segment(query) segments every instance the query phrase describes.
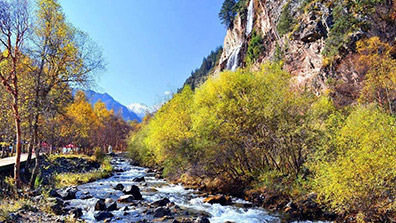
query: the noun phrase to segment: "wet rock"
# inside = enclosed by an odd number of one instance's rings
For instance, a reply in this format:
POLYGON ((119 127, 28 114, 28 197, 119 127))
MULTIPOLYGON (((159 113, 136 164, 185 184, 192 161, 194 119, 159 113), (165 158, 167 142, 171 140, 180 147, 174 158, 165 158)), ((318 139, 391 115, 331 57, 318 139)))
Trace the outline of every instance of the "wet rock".
POLYGON ((105 204, 109 204, 113 202, 114 202, 114 200, 110 198, 106 198, 105 200, 105 204))
POLYGON ((151 203, 152 206, 158 206, 156 207, 161 206, 159 207, 166 206, 169 202, 170 204, 170 200, 168 198, 164 198, 159 200, 158 200, 151 203))
POLYGON ((123 191, 122 190, 124 189, 124 185, 120 183, 118 184, 112 189, 117 190, 123 191))
POLYGON ((157 174, 156 173, 155 178, 159 179, 163 179, 163 176, 161 174, 157 174))
POLYGON ((228 197, 221 195, 215 195, 217 196, 212 196, 204 199, 203 201, 206 203, 213 204, 219 204, 224 205, 231 204, 231 198, 227 196, 228 197))
POLYGON ((93 210, 98 211, 102 211, 106 210, 105 200, 104 199, 100 199, 96 202, 95 207, 95 209, 93 210))
POLYGON ((83 213, 81 208, 75 208, 77 209, 72 209, 70 212, 73 218, 80 218, 83 214, 83 213))
POLYGON ((209 218, 203 217, 199 217, 193 222, 196 223, 209 223, 211 222, 207 219, 209 218))
POLYGON ((114 202, 112 203, 108 206, 107 207, 107 211, 113 211, 118 210, 117 204, 118 203, 114 202))
POLYGON ((128 206, 125 206, 119 209, 119 210, 124 212, 129 210, 128 206))
POLYGON ((145 182, 145 178, 143 177, 136 177, 138 178, 134 178, 133 181, 136 182, 145 182))
POLYGON ((171 214, 170 210, 166 208, 160 207, 158 209, 157 207, 154 211, 153 217, 154 216, 156 218, 158 218, 166 216, 170 216, 171 214))
POLYGON ((101 211, 97 213, 94 216, 95 219, 99 221, 102 221, 106 219, 112 218, 114 215, 112 213, 105 211, 101 211))
POLYGON ((133 196, 135 200, 140 200, 142 199, 142 195, 141 195, 139 187, 135 186, 137 185, 132 185, 132 186, 127 188, 122 192, 125 192, 123 193, 127 195, 131 195, 133 196))
POLYGON ((58 194, 57 190, 53 189, 51 189, 49 193, 49 196, 52 197, 56 197, 60 198, 61 197, 59 193, 58 194))
POLYGON ((132 195, 124 195, 120 197, 117 201, 121 203, 132 203, 134 200, 134 196, 132 195))
POLYGON ((58 215, 62 215, 64 212, 63 208, 64 204, 64 201, 62 199, 58 198, 50 198, 46 200, 51 203, 50 208, 52 211, 53 212, 58 215))
POLYGON ((76 194, 78 190, 78 189, 74 187, 71 187, 67 188, 63 191, 60 194, 61 198, 64 200, 69 200, 76 199, 76 194))
POLYGON ((90 194, 82 194, 79 199, 86 200, 94 197, 90 194))

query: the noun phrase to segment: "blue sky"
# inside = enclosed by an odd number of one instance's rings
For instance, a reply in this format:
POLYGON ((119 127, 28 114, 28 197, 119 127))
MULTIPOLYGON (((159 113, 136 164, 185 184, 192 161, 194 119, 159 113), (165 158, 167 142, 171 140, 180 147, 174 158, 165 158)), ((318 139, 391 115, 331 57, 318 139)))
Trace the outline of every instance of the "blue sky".
POLYGON ((107 69, 97 81, 96 91, 108 93, 121 103, 127 105, 135 102, 153 105, 164 99, 167 91, 174 91, 182 85, 193 69, 201 65, 202 59, 218 46, 222 45, 226 31, 219 21, 218 16, 223 0, 77 0, 59 0, 68 19, 74 26, 88 33, 93 40, 103 49, 103 53, 107 63, 107 69))

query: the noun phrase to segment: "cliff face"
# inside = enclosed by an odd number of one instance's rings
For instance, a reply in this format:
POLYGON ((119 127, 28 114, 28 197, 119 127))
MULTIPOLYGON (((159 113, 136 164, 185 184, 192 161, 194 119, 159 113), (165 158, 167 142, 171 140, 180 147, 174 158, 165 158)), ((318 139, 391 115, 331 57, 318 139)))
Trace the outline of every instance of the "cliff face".
MULTIPOLYGON (((379 20, 375 21, 375 16, 361 19, 367 20, 374 25, 364 30, 360 29, 348 34, 349 41, 343 45, 343 51, 332 60, 331 65, 327 63, 323 52, 334 22, 333 13, 334 5, 332 6, 326 1, 288 0, 249 0, 246 9, 247 13, 237 15, 232 25, 228 30, 224 42, 223 51, 216 69, 216 73, 226 69, 234 70, 238 67, 246 66, 246 60, 249 43, 252 38, 252 29, 262 37, 263 50, 258 59, 254 61, 253 67, 258 67, 261 62, 276 60, 281 55, 284 62, 284 68, 290 72, 299 87, 307 87, 319 94, 330 88, 337 104, 344 105, 352 103, 356 98, 360 89, 364 74, 359 73, 354 67, 356 56, 354 50, 356 41, 362 38, 376 35, 388 42, 394 42, 396 35, 396 22, 383 19, 377 16, 379 20), (288 32, 280 34, 278 25, 285 11, 293 22, 288 32), (338 83, 331 86, 328 84, 330 79, 332 83, 338 83), (253 17, 249 17, 249 12, 253 17), (253 23, 248 22, 253 19, 253 23)), ((385 1, 375 11, 375 15, 386 15, 395 11, 393 1, 385 1)))

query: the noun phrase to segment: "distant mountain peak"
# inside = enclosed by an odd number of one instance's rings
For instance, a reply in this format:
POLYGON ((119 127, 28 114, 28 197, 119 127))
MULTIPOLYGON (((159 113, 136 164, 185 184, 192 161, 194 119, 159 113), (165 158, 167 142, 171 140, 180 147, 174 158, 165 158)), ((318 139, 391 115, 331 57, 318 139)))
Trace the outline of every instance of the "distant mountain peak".
POLYGON ((147 113, 152 113, 156 111, 157 110, 156 107, 158 106, 153 106, 151 107, 141 103, 133 103, 128 106, 127 106, 130 111, 134 113, 142 120, 147 113))
POLYGON ((92 90, 84 90, 86 96, 88 100, 92 105, 96 103, 96 102, 100 100, 105 104, 106 108, 110 110, 113 109, 115 113, 115 114, 119 114, 124 120, 129 121, 136 120, 140 122, 142 118, 131 110, 117 101, 110 95, 107 93, 99 93, 92 90))

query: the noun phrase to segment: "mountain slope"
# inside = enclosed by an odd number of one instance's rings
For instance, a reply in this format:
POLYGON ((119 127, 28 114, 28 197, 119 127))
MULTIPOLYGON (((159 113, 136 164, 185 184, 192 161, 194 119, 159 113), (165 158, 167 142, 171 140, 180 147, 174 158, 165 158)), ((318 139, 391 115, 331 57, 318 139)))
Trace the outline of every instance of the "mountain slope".
POLYGON ((128 108, 117 101, 107 93, 98 93, 94 91, 90 90, 86 90, 84 91, 88 100, 92 105, 94 104, 99 100, 100 100, 105 104, 107 109, 113 109, 116 114, 120 114, 123 119, 127 121, 132 120, 136 120, 140 122, 141 118, 136 114, 132 111, 128 109, 128 108))

